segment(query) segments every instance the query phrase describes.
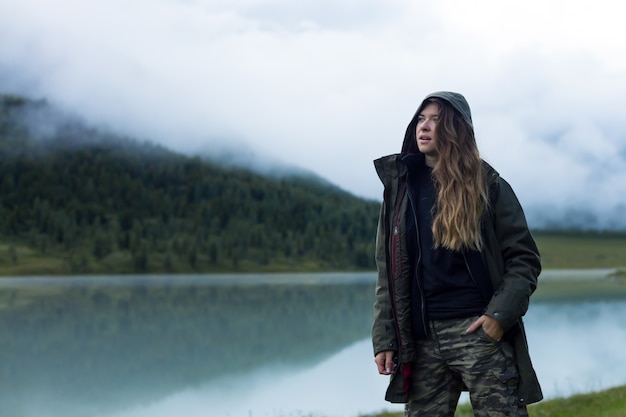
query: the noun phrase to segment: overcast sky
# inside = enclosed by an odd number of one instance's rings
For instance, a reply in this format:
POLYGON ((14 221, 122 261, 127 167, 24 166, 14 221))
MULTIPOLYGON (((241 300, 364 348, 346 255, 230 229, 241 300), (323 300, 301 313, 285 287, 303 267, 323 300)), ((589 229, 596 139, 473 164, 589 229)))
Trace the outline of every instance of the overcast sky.
POLYGON ((432 91, 451 90, 463 93, 471 105, 480 152, 513 186, 534 225, 563 218, 592 227, 626 227, 626 95, 626 31, 621 3, 615 0, 573 1, 528 0, 512 2, 497 0, 451 1, 369 0, 0 0, 0 90, 46 99, 84 117, 90 122, 187 152, 204 151, 221 152, 227 146, 244 155, 256 155, 255 162, 279 161, 307 169, 362 197, 381 199, 382 189, 371 160, 399 150, 406 126, 423 97, 432 91))

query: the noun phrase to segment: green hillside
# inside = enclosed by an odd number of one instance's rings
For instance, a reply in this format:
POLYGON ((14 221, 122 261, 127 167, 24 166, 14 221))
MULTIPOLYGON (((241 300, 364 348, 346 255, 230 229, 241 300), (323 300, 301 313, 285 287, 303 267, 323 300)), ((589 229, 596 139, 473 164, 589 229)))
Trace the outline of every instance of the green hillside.
POLYGON ((373 269, 374 238, 379 203, 358 198, 316 178, 301 176, 270 178, 242 168, 224 167, 199 157, 189 157, 158 146, 101 132, 87 127, 79 121, 62 115, 44 102, 0 95, 0 274, 191 272, 373 269))

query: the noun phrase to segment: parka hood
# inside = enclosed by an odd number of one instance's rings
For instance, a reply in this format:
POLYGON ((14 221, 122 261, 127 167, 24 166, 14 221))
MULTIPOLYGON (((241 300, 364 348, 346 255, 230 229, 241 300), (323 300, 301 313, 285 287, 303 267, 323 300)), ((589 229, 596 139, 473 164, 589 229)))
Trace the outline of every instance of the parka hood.
POLYGON ((415 137, 416 132, 415 132, 418 116, 421 112, 429 99, 436 98, 447 101, 470 125, 473 125, 471 115, 470 107, 464 96, 459 93, 447 91, 440 91, 429 94, 425 97, 415 113, 407 128, 402 146, 401 153, 404 155, 410 153, 418 153, 417 145, 415 137))

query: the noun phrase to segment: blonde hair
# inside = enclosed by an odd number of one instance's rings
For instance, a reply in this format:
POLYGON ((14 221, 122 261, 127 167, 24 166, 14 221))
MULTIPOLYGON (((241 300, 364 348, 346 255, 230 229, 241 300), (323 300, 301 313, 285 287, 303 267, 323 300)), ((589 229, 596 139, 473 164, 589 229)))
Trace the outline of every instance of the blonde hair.
POLYGON ((481 221, 489 201, 482 161, 477 146, 472 126, 445 101, 434 98, 427 101, 436 103, 439 107, 439 117, 436 127, 438 157, 433 170, 433 176, 435 180, 436 195, 432 228, 434 246, 453 250, 482 249, 483 243, 481 228, 481 221))

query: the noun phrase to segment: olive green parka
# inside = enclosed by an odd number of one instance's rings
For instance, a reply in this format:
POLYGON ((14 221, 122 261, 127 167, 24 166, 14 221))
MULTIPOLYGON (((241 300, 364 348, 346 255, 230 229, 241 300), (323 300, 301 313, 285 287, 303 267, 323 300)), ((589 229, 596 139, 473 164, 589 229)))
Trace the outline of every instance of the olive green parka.
MULTIPOLYGON (((485 163, 493 206, 484 216, 482 227, 485 246, 481 253, 495 292, 484 313, 497 319, 505 330, 505 338, 513 345, 520 378, 518 390, 520 404, 529 404, 543 399, 539 384, 530 359, 522 317, 527 311, 530 297, 537 285, 537 279, 541 269, 539 253, 529 230, 521 207, 511 187, 496 171, 485 163)), ((378 272, 376 288, 372 334, 374 354, 387 350, 396 350, 399 366, 391 380, 385 399, 391 402, 407 402, 410 397, 404 377, 407 371, 404 367, 415 360, 414 340, 411 328, 411 291, 412 269, 409 263, 411 258, 407 252, 404 222, 408 197, 398 194, 406 180, 406 168, 397 154, 375 160, 375 167, 384 186, 384 200, 381 207, 376 240, 376 261, 378 272)))
MULTIPOLYGON (((541 266, 539 252, 529 229, 521 206, 510 185, 490 166, 484 161, 483 167, 488 184, 490 207, 485 212, 481 226, 484 244, 481 255, 493 287, 493 295, 484 313, 498 320, 505 331, 504 340, 513 346, 519 375, 518 399, 521 406, 539 401, 543 398, 540 386, 529 355, 528 346, 522 318, 528 309, 530 296, 536 288, 541 266)), ((377 173, 384 186, 383 202, 381 206, 376 241, 376 261, 378 272, 375 297, 372 337, 374 353, 391 350, 395 351, 398 366, 392 377, 385 397, 388 402, 405 403, 411 398, 408 381, 410 365, 415 359, 415 338, 412 333, 411 318, 411 280, 415 279, 412 273, 411 258, 407 252, 405 223, 408 200, 406 193, 407 168, 402 161, 407 141, 406 136, 403 153, 386 156, 374 161, 377 173)), ((407 138, 411 129, 415 128, 413 121, 407 130, 407 138)))

